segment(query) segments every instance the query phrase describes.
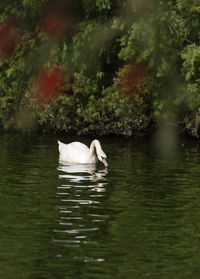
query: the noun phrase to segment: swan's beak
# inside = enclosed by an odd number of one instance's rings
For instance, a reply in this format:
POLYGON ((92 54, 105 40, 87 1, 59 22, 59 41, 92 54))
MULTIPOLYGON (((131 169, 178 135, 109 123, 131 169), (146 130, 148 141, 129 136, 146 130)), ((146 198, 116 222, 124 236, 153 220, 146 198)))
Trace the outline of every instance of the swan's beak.
POLYGON ((105 167, 108 168, 108 163, 106 159, 104 158, 103 157, 102 161, 105 167))

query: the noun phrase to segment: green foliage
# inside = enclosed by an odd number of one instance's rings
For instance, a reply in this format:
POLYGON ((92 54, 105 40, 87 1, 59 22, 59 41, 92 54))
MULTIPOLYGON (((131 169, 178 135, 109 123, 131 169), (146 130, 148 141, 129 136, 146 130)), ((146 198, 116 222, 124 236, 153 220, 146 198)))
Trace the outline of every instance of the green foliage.
POLYGON ((118 57, 126 61, 133 60, 140 62, 146 61, 148 64, 150 69, 154 71, 157 77, 166 77, 171 71, 175 72, 177 63, 180 58, 177 54, 177 49, 180 43, 179 39, 181 35, 181 31, 178 27, 179 23, 177 19, 177 15, 172 11, 163 8, 158 6, 155 11, 143 14, 133 20, 133 22, 130 27, 125 34, 121 37, 120 41, 121 45, 121 50, 118 57))
POLYGON ((149 124, 150 118, 146 116, 147 111, 147 107, 142 98, 138 96, 134 99, 130 99, 112 88, 107 88, 102 94, 102 98, 96 98, 92 95, 88 95, 84 100, 82 92, 72 95, 61 95, 58 101, 53 103, 35 107, 33 111, 37 112, 35 116, 43 129, 56 132, 58 131, 62 131, 79 134, 94 134, 103 135, 107 134, 135 136, 144 135, 149 124))
POLYGON ((153 124, 158 124, 162 119, 173 122, 194 136, 198 136, 200 129, 200 78, 200 23, 199 19, 200 9, 199 1, 195 0, 166 0, 145 0, 141 1, 137 0, 88 0, 66 1, 58 0, 60 4, 73 6, 72 13, 69 18, 72 22, 68 32, 53 36, 41 31, 40 23, 51 2, 46 0, 40 1, 33 0, 11 1, 2 0, 0 4, 0 22, 4 22, 9 16, 14 16, 19 22, 20 38, 14 52, 8 57, 2 57, 0 64, 0 126, 4 129, 31 129, 38 126, 44 130, 63 131, 76 133, 121 134, 129 135, 142 134, 153 124), (66 81, 70 85, 60 88, 59 98, 39 105, 31 101, 31 88, 40 70, 51 65, 61 65, 67 72, 66 81), (126 79, 130 69, 131 65, 145 65, 145 74, 142 78, 140 66, 128 78, 128 89, 126 79), (135 78, 134 73, 141 78, 135 78))
POLYGON ((200 104, 200 46, 199 46, 195 44, 191 44, 183 49, 182 54, 183 63, 182 72, 185 79, 187 83, 185 91, 186 91, 185 97, 185 101, 187 105, 187 112, 186 112, 183 120, 185 124, 187 130, 194 136, 198 136, 198 135, 200 128, 200 112, 199 108, 200 104))
POLYGON ((186 81, 189 82, 195 82, 197 79, 197 82, 200 81, 199 76, 200 78, 200 46, 199 46, 195 44, 191 44, 183 49, 182 53, 182 57, 184 61, 183 64, 183 68, 182 70, 186 81))

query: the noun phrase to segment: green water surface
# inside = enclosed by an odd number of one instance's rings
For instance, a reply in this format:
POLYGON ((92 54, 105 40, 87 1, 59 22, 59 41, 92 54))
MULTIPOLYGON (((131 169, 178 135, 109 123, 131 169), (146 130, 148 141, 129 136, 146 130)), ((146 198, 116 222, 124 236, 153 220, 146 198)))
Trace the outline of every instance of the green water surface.
MULTIPOLYGON (((102 146, 108 157, 109 169, 105 170, 100 162, 96 167, 61 165, 58 160, 57 136, 17 135, 0 135, 0 279, 39 279, 43 278, 74 279, 118 278, 135 279, 145 279, 200 278, 200 147, 198 142, 188 142, 178 141, 173 149, 163 155, 151 140, 139 141, 134 141, 130 139, 108 138, 101 139, 102 146)), ((78 138, 61 136, 60 140, 68 143, 78 138)), ((89 144, 92 138, 80 138, 82 142, 89 144)))

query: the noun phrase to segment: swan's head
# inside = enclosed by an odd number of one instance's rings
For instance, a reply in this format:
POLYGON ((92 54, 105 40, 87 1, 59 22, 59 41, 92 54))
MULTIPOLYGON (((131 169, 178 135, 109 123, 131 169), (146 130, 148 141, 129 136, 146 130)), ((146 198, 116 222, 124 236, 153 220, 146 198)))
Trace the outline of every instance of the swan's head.
POLYGON ((107 157, 103 150, 102 150, 99 140, 95 139, 97 140, 93 140, 91 144, 91 146, 95 146, 96 150, 96 154, 100 162, 101 161, 103 163, 106 168, 108 168, 107 157))
POLYGON ((98 156, 97 156, 99 160, 103 163, 106 168, 108 168, 107 156, 106 155, 104 152, 100 152, 102 153, 98 154, 98 156))

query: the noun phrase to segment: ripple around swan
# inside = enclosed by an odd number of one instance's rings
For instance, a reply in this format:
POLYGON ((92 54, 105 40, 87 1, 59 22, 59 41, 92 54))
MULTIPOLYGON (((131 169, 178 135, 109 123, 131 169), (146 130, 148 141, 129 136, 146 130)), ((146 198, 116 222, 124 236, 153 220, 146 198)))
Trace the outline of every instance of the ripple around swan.
MULTIPOLYGON (((58 168, 59 173, 58 180, 60 182, 57 188, 56 199, 57 197, 57 204, 56 208, 59 213, 59 217, 57 221, 57 224, 54 230, 54 241, 57 245, 61 245, 63 247, 71 247, 75 248, 83 245, 87 247, 88 244, 90 248, 94 245, 98 245, 96 238, 97 233, 105 223, 109 216, 102 209, 102 199, 105 199, 107 182, 106 176, 107 174, 107 170, 97 170, 95 165, 69 165, 59 164, 58 168)), ((90 261, 98 261, 98 259, 90 259, 85 256, 83 260, 90 261)))
POLYGON ((58 171, 60 171, 64 172, 64 174, 60 174, 59 177, 59 179, 67 179, 68 181, 78 183, 83 181, 94 182, 101 180, 105 180, 105 176, 106 176, 108 172, 107 169, 96 171, 96 165, 94 164, 68 164, 64 165, 63 163, 60 163, 58 167, 58 171))

